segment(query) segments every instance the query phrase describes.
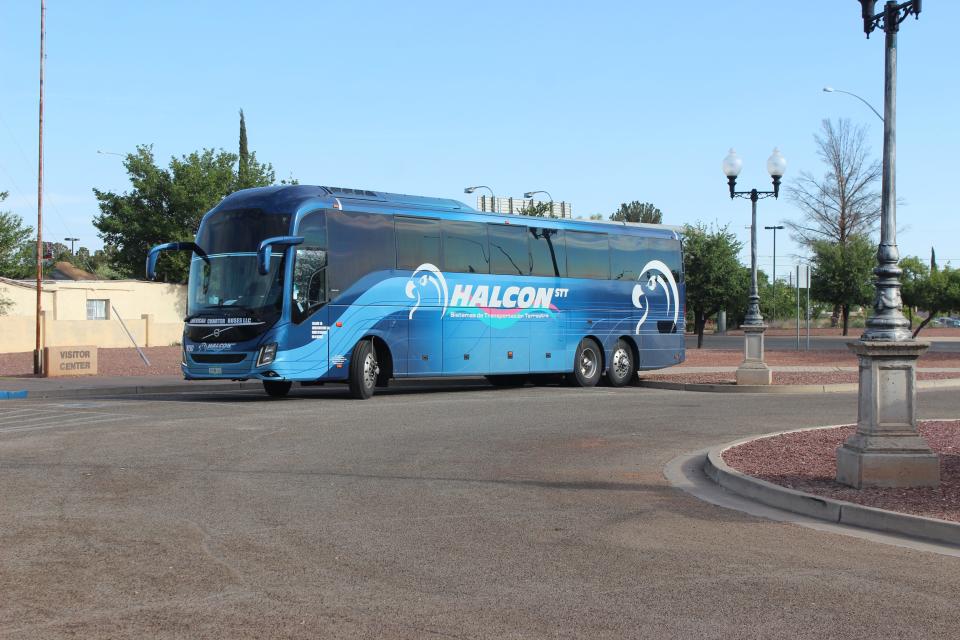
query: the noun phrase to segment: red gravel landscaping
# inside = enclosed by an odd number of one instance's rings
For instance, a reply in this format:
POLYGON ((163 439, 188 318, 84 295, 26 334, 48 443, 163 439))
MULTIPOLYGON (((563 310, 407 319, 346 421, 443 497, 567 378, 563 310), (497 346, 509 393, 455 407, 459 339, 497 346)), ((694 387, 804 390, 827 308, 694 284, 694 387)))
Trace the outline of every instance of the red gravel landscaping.
MULTIPOLYGON (((852 384, 858 382, 858 373, 854 371, 773 371, 772 376, 772 384, 777 385, 811 385, 852 384)), ((640 380, 671 382, 685 384, 735 384, 735 372, 706 372, 704 373, 642 374, 640 380)), ((935 380, 960 378, 960 372, 928 372, 918 371, 917 380, 935 380)))
MULTIPOLYGON (((98 374, 104 376, 135 376, 180 375, 181 348, 176 345, 171 347, 149 347, 142 350, 151 364, 149 367, 142 361, 134 348, 98 349, 98 374)), ((21 353, 0 353, 0 376, 33 377, 33 356, 31 351, 21 353)))
MULTIPOLYGON (((858 363, 856 356, 847 349, 799 351, 765 351, 765 360, 768 365, 777 366, 801 366, 808 365, 823 366, 827 365, 856 367, 858 363)), ((738 366, 743 360, 743 350, 687 349, 685 362, 673 370, 681 369, 686 366, 738 366)), ((960 367, 960 354, 953 352, 928 352, 917 361, 920 367, 960 367)))
POLYGON ((763 438, 726 450, 723 454, 724 461, 733 468, 745 474, 789 488, 816 495, 898 512, 960 522, 960 420, 926 421, 920 423, 919 430, 932 449, 941 456, 941 482, 938 488, 893 489, 881 488, 854 489, 835 482, 836 470, 835 450, 856 430, 853 426, 797 432, 763 438))

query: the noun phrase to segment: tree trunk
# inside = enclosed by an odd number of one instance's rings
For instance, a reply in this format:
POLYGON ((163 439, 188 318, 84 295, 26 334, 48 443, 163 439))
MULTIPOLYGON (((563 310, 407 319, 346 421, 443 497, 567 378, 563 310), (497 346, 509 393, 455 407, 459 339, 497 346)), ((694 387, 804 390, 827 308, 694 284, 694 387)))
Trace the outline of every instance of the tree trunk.
POLYGON ((696 313, 696 321, 695 321, 697 336, 697 347, 698 349, 702 348, 705 327, 706 317, 705 313, 701 311, 701 312, 696 313))
POLYGON ((842 325, 842 336, 848 336, 849 320, 849 312, 850 310, 849 305, 841 305, 842 325))
POLYGON ((830 320, 830 324, 831 328, 835 328, 839 325, 840 311, 841 308, 840 305, 834 305, 830 320))
POLYGON ((912 334, 912 338, 916 338, 923 328, 935 318, 938 311, 931 311, 927 317, 920 323, 912 334))

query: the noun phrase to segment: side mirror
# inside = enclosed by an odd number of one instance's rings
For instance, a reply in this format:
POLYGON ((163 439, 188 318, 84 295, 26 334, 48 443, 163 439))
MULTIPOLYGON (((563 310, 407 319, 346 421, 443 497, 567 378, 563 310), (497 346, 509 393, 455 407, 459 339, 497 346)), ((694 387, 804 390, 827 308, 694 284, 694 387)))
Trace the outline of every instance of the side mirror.
POLYGON ((206 253, 194 242, 172 242, 154 246, 149 252, 146 261, 146 273, 147 279, 152 281, 156 279, 155 266, 161 251, 172 251, 189 250, 196 254, 209 265, 210 261, 206 253))
POLYGON ((260 244, 257 253, 257 258, 258 270, 261 275, 268 275, 270 268, 270 260, 273 245, 291 246, 301 244, 305 241, 303 237, 293 236, 277 236, 263 240, 260 244))

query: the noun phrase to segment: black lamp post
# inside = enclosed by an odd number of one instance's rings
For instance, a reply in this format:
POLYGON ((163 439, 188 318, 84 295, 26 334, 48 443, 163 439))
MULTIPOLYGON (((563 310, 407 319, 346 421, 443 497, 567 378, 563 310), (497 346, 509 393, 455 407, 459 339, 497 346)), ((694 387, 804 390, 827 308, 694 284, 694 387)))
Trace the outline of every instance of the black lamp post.
POLYGON ((939 459, 918 432, 916 422, 916 361, 930 343, 913 340, 908 321, 902 311, 899 254, 896 242, 896 192, 895 188, 897 35, 900 23, 911 15, 920 16, 921 0, 911 0, 899 4, 894 0, 887 0, 881 13, 875 13, 876 0, 860 0, 865 35, 879 28, 885 32, 884 126, 881 201, 881 236, 877 254, 878 266, 874 269, 876 294, 872 315, 867 319, 865 331, 859 340, 848 345, 859 359, 858 423, 856 432, 837 450, 837 481, 858 488, 869 486, 900 487, 936 486, 939 482, 939 459))
POLYGON ((742 161, 732 148, 721 164, 727 178, 731 199, 738 197, 750 199, 752 206, 751 241, 751 286, 748 302, 748 307, 743 326, 745 340, 745 359, 736 372, 737 384, 766 385, 771 384, 771 373, 764 361, 764 344, 763 335, 766 328, 760 310, 757 283, 757 200, 771 196, 778 199, 781 179, 786 169, 786 161, 778 149, 774 148, 773 152, 767 161, 767 169, 772 179, 773 191, 759 191, 755 188, 748 191, 736 191, 736 179, 742 168, 742 161))
POLYGON ((759 296, 757 288, 757 247, 756 220, 757 200, 770 197, 778 198, 781 179, 786 169, 786 161, 778 149, 774 148, 772 155, 767 159, 767 169, 772 179, 773 191, 759 191, 755 188, 748 191, 735 191, 736 181, 742 167, 742 161, 732 148, 723 161, 723 170, 728 179, 729 192, 731 199, 738 197, 750 199, 752 206, 751 241, 751 288, 749 297, 748 308, 744 324, 762 327, 763 321, 759 306, 759 296))
POLYGON ((881 234, 877 257, 879 265, 874 269, 876 293, 874 305, 874 313, 867 321, 862 340, 906 341, 912 338, 908 321, 902 312, 899 254, 896 242, 896 199, 895 176, 896 144, 896 85, 897 35, 900 23, 912 14, 918 18, 921 6, 921 0, 912 0, 899 4, 892 0, 886 2, 881 13, 875 14, 876 0, 860 0, 865 31, 867 38, 876 27, 882 29, 886 34, 885 55, 884 125, 881 198, 881 234))

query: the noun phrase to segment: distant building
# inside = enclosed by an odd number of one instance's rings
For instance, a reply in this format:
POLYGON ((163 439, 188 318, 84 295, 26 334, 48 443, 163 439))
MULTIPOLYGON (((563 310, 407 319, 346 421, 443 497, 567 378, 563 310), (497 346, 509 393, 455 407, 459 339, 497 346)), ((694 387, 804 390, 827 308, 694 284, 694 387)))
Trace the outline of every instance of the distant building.
MULTIPOLYGON (((508 214, 522 214, 525 209, 531 205, 550 204, 549 201, 542 201, 530 199, 503 197, 494 198, 490 196, 481 195, 476 198, 478 211, 508 214)), ((572 218, 572 203, 562 202, 552 202, 553 216, 559 218, 572 218)))

